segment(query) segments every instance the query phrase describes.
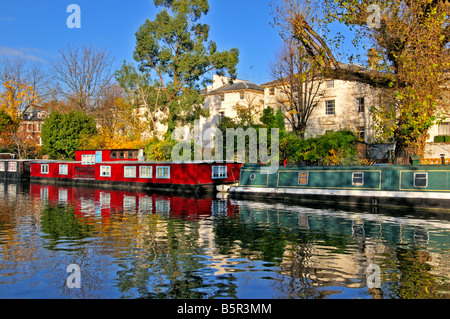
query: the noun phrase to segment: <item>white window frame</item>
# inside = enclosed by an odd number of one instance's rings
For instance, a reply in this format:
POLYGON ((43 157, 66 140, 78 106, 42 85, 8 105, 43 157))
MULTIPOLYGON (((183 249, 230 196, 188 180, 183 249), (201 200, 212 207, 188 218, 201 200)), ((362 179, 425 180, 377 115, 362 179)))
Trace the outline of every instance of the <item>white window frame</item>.
POLYGON ((8 162, 8 172, 17 172, 17 166, 18 168, 17 162, 8 162))
POLYGON ((124 177, 127 178, 136 178, 136 166, 125 166, 124 169, 124 177))
POLYGON ((212 179, 223 179, 227 178, 227 166, 212 166, 212 179))
POLYGON ((428 186, 428 172, 417 172, 415 173, 414 174, 414 187, 419 188, 427 188, 428 186), (425 175, 426 185, 424 186, 417 186, 416 183, 417 175, 425 175))
POLYGON ((66 164, 60 164, 59 167, 59 175, 68 175, 68 165, 66 164))
POLYGON ((41 174, 49 174, 49 165, 47 164, 41 164, 41 174))
POLYGON ((139 170, 139 174, 140 178, 152 178, 153 172, 153 167, 151 166, 140 166, 139 170))
POLYGON ((157 166, 156 169, 156 178, 161 179, 170 179, 170 166, 157 166))
POLYGON ((364 172, 353 172, 352 175, 352 185, 355 186, 363 186, 364 184, 364 172), (357 177, 356 175, 361 175, 362 182, 355 182, 355 178, 358 178, 359 180, 359 176, 357 177))
POLYGON ((328 100, 326 101, 325 102, 325 114, 331 116, 337 115, 336 114, 336 100, 328 100), (331 103, 332 103, 332 106, 328 104, 331 103), (332 109, 332 113, 331 111, 332 109))
POLYGON ((100 166, 100 176, 103 177, 111 177, 111 166, 100 166))
POLYGON ((95 160, 95 154, 88 154, 86 155, 82 155, 82 165, 94 165, 96 163, 95 160))
POLYGON ((0 171, 4 172, 5 170, 5 166, 6 168, 5 163, 6 162, 0 162, 0 171))
POLYGON ((357 99, 356 97, 357 111, 359 113, 365 113, 365 109, 366 109, 365 105, 366 105, 365 97, 358 97, 357 99))

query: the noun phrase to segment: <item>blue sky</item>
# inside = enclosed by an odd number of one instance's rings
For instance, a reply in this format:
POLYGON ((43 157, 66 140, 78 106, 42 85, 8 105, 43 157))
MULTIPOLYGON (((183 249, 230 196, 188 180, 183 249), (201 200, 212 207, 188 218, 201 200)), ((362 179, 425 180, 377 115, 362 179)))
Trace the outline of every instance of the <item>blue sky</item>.
MULTIPOLYGON (((151 21, 157 13, 152 0, 134 0, 130 1, 118 0, 109 1, 103 0, 0 0, 0 56, 21 56, 33 61, 40 61, 45 65, 58 54, 58 50, 70 44, 76 46, 87 44, 108 49, 115 59, 118 66, 124 60, 131 61, 135 45, 135 33, 148 17, 151 21), (78 4, 81 9, 81 29, 69 29, 65 23, 69 15, 66 11, 69 4, 78 4)), ((210 11, 203 21, 211 26, 210 39, 216 42, 220 50, 238 48, 240 52, 240 62, 238 66, 238 77, 260 84, 272 80, 268 70, 275 53, 280 47, 282 42, 276 30, 268 24, 272 21, 270 0, 209 0, 210 11)))

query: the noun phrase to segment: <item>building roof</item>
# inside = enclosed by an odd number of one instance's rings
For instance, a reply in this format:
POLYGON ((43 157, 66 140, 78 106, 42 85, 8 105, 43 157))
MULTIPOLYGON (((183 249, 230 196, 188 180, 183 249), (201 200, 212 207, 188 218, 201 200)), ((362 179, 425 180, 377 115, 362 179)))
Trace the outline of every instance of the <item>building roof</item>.
MULTIPOLYGON (((382 73, 382 72, 371 70, 371 69, 354 63, 348 64, 340 62, 339 63, 339 67, 342 69, 352 70, 355 71, 359 71, 363 73, 371 72, 382 73)), ((287 76, 282 79, 276 79, 266 83, 262 84, 261 83, 261 87, 268 87, 277 85, 283 81, 281 80, 284 80, 289 81, 289 77, 287 76)), ((327 77, 324 79, 339 79, 339 77, 327 77)), ((356 81, 360 80, 357 78, 353 78, 355 79, 345 79, 347 80, 351 80, 356 81)))
POLYGON ((229 92, 236 91, 252 90, 255 91, 264 92, 264 89, 260 86, 256 84, 244 81, 245 82, 239 82, 226 84, 217 89, 211 91, 206 93, 207 95, 211 95, 216 94, 229 92))

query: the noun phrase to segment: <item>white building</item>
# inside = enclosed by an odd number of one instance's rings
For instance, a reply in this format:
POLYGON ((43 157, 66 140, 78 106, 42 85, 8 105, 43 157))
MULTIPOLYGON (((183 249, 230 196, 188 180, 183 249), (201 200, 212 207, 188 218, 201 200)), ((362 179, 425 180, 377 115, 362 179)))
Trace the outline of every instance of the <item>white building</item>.
POLYGON ((221 119, 225 116, 233 119, 237 118, 236 106, 244 107, 250 110, 255 114, 255 118, 259 120, 258 114, 262 114, 262 110, 264 109, 264 89, 258 85, 247 81, 238 79, 232 80, 228 77, 215 75, 213 77, 213 85, 208 87, 200 92, 205 96, 204 108, 209 109, 210 114, 208 118, 200 118, 200 128, 202 132, 217 127, 221 119))
MULTIPOLYGON (((380 93, 375 90, 370 86, 361 82, 338 80, 325 80, 322 86, 321 92, 318 96, 317 103, 309 119, 305 134, 306 138, 325 134, 328 131, 334 131, 343 129, 347 129, 352 131, 362 140, 369 143, 375 135, 374 124, 372 116, 370 112, 370 107, 379 105, 380 101, 380 93)), ((261 85, 264 89, 264 103, 266 107, 270 106, 275 109, 282 108, 283 112, 287 112, 278 100, 283 99, 283 89, 281 85, 281 81, 276 80, 261 85)), ((286 123, 289 131, 288 123, 286 123)))

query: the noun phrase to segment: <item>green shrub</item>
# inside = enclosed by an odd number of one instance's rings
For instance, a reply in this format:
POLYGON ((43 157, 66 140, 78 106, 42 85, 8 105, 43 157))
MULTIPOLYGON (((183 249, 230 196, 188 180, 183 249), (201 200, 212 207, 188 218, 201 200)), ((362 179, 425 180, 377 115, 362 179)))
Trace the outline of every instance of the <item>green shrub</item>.
POLYGON ((448 135, 439 135, 434 137, 434 142, 437 143, 450 143, 450 136, 448 135))
POLYGON ((282 160, 287 159, 287 162, 292 165, 298 164, 321 165, 351 165, 357 163, 356 157, 357 153, 355 142, 357 141, 356 136, 350 131, 342 130, 344 131, 330 132, 318 137, 302 139, 294 134, 287 134, 282 140, 280 144, 282 160))

